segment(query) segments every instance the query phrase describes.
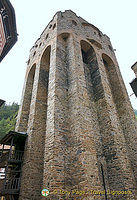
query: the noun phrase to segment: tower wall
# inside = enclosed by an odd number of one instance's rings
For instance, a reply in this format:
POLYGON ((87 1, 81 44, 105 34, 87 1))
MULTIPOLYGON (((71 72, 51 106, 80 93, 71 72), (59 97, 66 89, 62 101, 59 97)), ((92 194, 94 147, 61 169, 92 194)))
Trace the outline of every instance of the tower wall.
MULTIPOLYGON (((69 10, 64 12, 58 12, 43 32, 31 50, 28 64, 23 93, 22 102, 18 116, 16 131, 27 131, 28 137, 26 144, 21 183, 20 200, 38 199, 42 199, 40 192, 44 187, 50 190, 50 194, 46 199, 68 199, 67 195, 63 195, 60 191, 82 190, 87 192, 78 198, 91 199, 136 199, 135 193, 136 183, 136 153, 137 151, 135 143, 137 134, 137 130, 134 113, 122 78, 110 39, 97 28, 86 21, 69 10), (132 194, 123 196, 122 194, 116 197, 106 192, 101 196, 90 192, 94 190, 96 191, 121 190, 131 190, 132 194)), ((68 196, 72 199, 77 195, 73 192, 68 196)))

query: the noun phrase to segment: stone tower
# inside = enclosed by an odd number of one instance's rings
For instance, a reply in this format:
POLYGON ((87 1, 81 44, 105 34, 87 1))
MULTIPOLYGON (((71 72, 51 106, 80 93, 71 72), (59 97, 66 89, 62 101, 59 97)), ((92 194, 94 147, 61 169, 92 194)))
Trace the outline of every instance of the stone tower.
POLYGON ((28 136, 26 143, 21 182, 20 200, 40 200, 46 198, 41 195, 41 190, 45 188, 51 192, 46 199, 54 200, 69 199, 73 200, 78 199, 90 200, 95 199, 119 199, 121 200, 126 199, 133 200, 137 199, 135 192, 137 177, 137 159, 136 155, 137 151, 136 142, 137 130, 135 117, 120 71, 109 37, 105 35, 96 27, 83 19, 70 10, 63 12, 57 12, 34 45, 30 51, 21 105, 18 115, 16 127, 16 131, 27 132, 28 136))

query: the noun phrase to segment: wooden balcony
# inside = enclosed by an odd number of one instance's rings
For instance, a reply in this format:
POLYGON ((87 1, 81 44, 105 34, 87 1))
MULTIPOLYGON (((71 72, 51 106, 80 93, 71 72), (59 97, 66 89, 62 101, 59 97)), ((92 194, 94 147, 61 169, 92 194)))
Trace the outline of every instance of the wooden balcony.
POLYGON ((9 133, 4 136, 0 142, 0 143, 2 146, 0 153, 0 168, 5 168, 4 174, 1 180, 0 189, 0 196, 4 196, 7 199, 13 199, 10 197, 13 197, 17 200, 19 195, 20 183, 21 182, 20 178, 24 151, 25 143, 27 135, 26 133, 19 133, 14 131, 10 131, 9 133))
POLYGON ((24 151, 12 150, 9 154, 8 162, 22 162, 23 158, 24 151))
POLYGON ((1 150, 0 155, 0 168, 4 167, 8 164, 7 163, 9 156, 9 151, 11 150, 3 150, 3 153, 1 150))
POLYGON ((11 151, 6 151, 1 154, 0 161, 0 168, 1 168, 7 165, 7 163, 12 162, 19 163, 17 162, 22 162, 23 158, 24 151, 13 150, 11 151))
POLYGON ((20 178, 12 178, 10 179, 5 179, 3 183, 3 187, 1 188, 0 189, 0 193, 3 195, 10 194, 8 195, 13 194, 18 194, 19 193, 20 185, 20 178))

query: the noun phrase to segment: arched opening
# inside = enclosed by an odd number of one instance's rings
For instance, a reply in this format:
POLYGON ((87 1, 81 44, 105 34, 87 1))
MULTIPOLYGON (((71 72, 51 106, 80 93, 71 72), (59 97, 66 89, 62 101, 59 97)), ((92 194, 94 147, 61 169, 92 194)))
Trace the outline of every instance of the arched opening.
POLYGON ((82 40, 80 43, 81 44, 81 48, 83 63, 84 68, 85 76, 87 87, 88 92, 92 99, 94 98, 94 101, 97 101, 104 96, 103 93, 103 88, 101 82, 101 78, 99 70, 97 61, 96 54, 92 46, 87 42, 82 40))
POLYGON ((115 103, 117 108, 121 106, 122 106, 122 105, 124 102, 125 101, 124 96, 122 91, 121 86, 115 66, 113 62, 110 57, 105 54, 102 54, 102 57, 103 61, 106 71, 107 76, 109 83, 110 88, 112 93, 113 99, 115 103))
POLYGON ((26 132, 27 130, 29 117, 30 107, 32 95, 32 93, 34 81, 35 72, 36 68, 36 64, 33 64, 33 65, 30 70, 27 77, 26 81, 24 94, 23 99, 23 101, 20 108, 18 115, 18 117, 16 125, 16 130, 19 131, 26 132))
POLYGON ((120 80, 120 76, 118 76, 119 71, 116 70, 116 67, 110 57, 105 54, 102 54, 102 57, 106 71, 107 76, 113 99, 114 102, 116 107, 117 114, 120 124, 121 127, 123 131, 126 144, 127 151, 129 156, 129 159, 131 163, 132 168, 136 178, 137 180, 136 173, 136 155, 135 157, 136 145, 135 138, 136 138, 135 134, 134 129, 135 128, 133 119, 135 117, 128 98, 126 94, 126 91, 124 87, 122 87, 122 81, 120 80))
MULTIPOLYGON (((115 164, 115 162, 117 149, 116 148, 114 137, 111 133, 110 135, 110 130, 114 130, 111 121, 111 117, 109 113, 108 107, 108 103, 105 96, 104 90, 104 86, 102 80, 102 79, 98 65, 96 54, 93 48, 89 43, 85 41, 81 41, 81 48, 83 63, 84 70, 86 83, 86 86, 91 103, 91 105, 90 109, 92 113, 92 115, 95 115, 95 111, 97 113, 99 129, 100 129, 100 135, 101 143, 98 142, 100 141, 96 141, 94 142, 98 145, 96 149, 98 153, 102 152, 102 156, 104 157, 106 164, 106 173, 104 171, 103 173, 108 175, 106 176, 103 175, 103 179, 102 180, 102 171, 100 174, 100 178, 101 182, 103 180, 102 185, 104 184, 105 179, 108 180, 109 186, 109 187, 114 189, 116 185, 115 184, 118 179, 119 181, 119 187, 124 188, 121 181, 121 177, 118 175, 120 174, 119 170, 113 171, 113 168, 117 166, 117 168, 119 167, 119 163, 117 160, 115 164)), ((105 59, 105 63, 109 60, 105 59)), ((95 140, 96 140, 96 136, 95 135, 95 140)), ((110 70, 108 67, 108 71, 110 70)), ((112 62, 111 65, 112 67, 112 62)))
POLYGON ((47 100, 48 90, 49 76, 50 62, 50 58, 51 46, 48 46, 44 52, 41 58, 40 66, 39 79, 39 85, 40 89, 38 89, 38 97, 37 97, 43 104, 44 106, 44 104, 47 105, 47 100))
POLYGON ((45 50, 43 54, 42 53, 41 61, 41 65, 43 65, 43 63, 46 67, 46 71, 48 69, 49 72, 50 58, 51 46, 48 46, 45 50))
MULTIPOLYGON (((33 87, 33 91, 31 101, 31 106, 29 101, 30 108, 30 110, 28 105, 28 109, 29 119, 28 127, 27 131, 28 135, 26 144, 25 159, 26 162, 24 164, 22 174, 22 183, 21 188, 22 194, 20 195, 24 195, 24 194, 29 196, 29 192, 28 188, 23 187, 25 184, 34 191, 32 199, 35 196, 38 200, 40 195, 36 190, 40 191, 42 187, 43 181, 44 158, 45 140, 46 130, 47 110, 48 88, 49 77, 50 61, 50 56, 51 48, 52 47, 48 46, 43 53, 40 61, 40 65, 38 65, 36 73, 35 83, 32 85, 28 83, 28 86, 31 85, 31 93, 33 87), (31 182, 28 182, 28 178, 33 174, 33 179, 32 177, 31 182), (33 180, 34 177, 35 183, 33 180)), ((33 66, 28 76, 28 80, 32 79, 33 81, 34 77, 34 68, 33 66)))
POLYGON ((73 20, 72 19, 72 24, 75 26, 77 26, 77 22, 73 20))

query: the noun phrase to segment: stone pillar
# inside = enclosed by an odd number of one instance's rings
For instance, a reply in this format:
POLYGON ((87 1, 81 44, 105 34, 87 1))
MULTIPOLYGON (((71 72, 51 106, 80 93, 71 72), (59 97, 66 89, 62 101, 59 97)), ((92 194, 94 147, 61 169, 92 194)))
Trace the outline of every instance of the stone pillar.
POLYGON ((79 38, 73 35, 69 38, 68 51, 69 51, 68 58, 69 56, 68 62, 69 92, 68 90, 69 108, 69 112, 70 128, 72 136, 71 135, 72 145, 71 149, 72 155, 71 162, 76 164, 73 166, 71 167, 72 175, 76 183, 73 185, 74 189, 88 191, 84 199, 105 199, 104 195, 102 196, 93 194, 92 191, 103 191, 104 189, 99 174, 99 158, 101 154, 101 146, 100 133, 97 118, 95 106, 93 98, 90 98, 89 94, 87 90, 86 79, 84 69, 84 65, 82 59, 81 50, 79 38))
POLYGON ((62 196, 58 190, 65 190, 67 184, 65 164, 66 160, 70 153, 67 150, 69 133, 68 110, 67 92, 68 90, 67 76, 66 55, 66 41, 59 37, 56 37, 57 41, 53 44, 51 52, 51 57, 52 57, 51 61, 49 79, 49 91, 48 100, 47 121, 47 125, 45 145, 44 162, 43 186, 43 188, 50 189, 50 195, 46 199, 60 199, 62 196), (55 193, 55 189, 59 189, 56 191, 55 193))

